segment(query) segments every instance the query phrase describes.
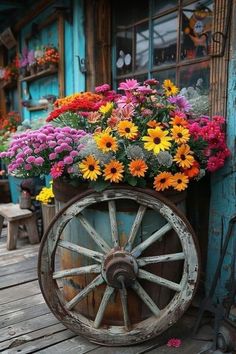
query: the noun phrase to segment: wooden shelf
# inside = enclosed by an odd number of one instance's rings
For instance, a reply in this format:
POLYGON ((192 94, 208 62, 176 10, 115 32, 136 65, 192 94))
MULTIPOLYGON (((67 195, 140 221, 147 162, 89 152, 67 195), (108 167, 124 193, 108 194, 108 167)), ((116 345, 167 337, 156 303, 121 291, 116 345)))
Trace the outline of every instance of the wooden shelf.
POLYGON ((34 81, 43 77, 45 77, 51 75, 52 75, 58 72, 58 68, 56 67, 54 68, 50 68, 39 72, 33 75, 25 77, 21 79, 20 78, 20 82, 24 82, 25 81, 27 82, 34 81))
POLYGON ((39 106, 25 107, 29 110, 27 111, 32 111, 47 110, 48 109, 48 105, 37 105, 39 106))

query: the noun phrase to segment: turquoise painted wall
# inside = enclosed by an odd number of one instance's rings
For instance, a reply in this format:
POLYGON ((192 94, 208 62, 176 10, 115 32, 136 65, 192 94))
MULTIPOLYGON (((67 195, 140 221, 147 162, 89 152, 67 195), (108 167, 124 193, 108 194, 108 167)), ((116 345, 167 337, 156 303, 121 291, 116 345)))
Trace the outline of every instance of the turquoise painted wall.
MULTIPOLYGON (((212 179, 211 188, 212 186, 210 213, 209 236, 207 273, 206 284, 206 289, 209 290, 220 255, 221 255, 223 243, 227 230, 229 221, 232 216, 236 214, 236 185, 235 154, 235 147, 236 125, 235 115, 236 109, 236 51, 235 51, 229 63, 229 73, 227 115, 227 143, 232 153, 225 167, 212 176, 212 179)), ((216 292, 216 299, 223 299, 226 294, 227 296, 227 286, 230 275, 232 256, 233 258, 233 245, 236 235, 236 225, 233 230, 232 235, 222 269, 221 276, 216 292)))
MULTIPOLYGON (((65 84, 65 95, 69 95, 76 92, 85 91, 85 74, 80 72, 78 57, 83 58, 85 57, 85 46, 84 23, 84 4, 83 0, 74 0, 73 2, 66 0, 63 5, 71 6, 71 16, 65 18, 64 25, 64 40, 65 84)), ((22 99, 28 100, 31 97, 33 101, 37 101, 44 96, 50 94, 56 95, 58 98, 59 93, 58 82, 58 75, 56 74, 41 78, 32 82, 22 82, 22 99)), ((29 49, 35 49, 40 46, 44 45, 51 44, 58 48, 58 36, 57 23, 56 21, 40 31, 36 37, 30 39, 28 46, 29 49)), ((32 24, 35 23, 39 24, 45 21, 54 11, 53 4, 35 18, 22 29, 20 35, 20 49, 21 53, 25 44, 25 39, 31 32, 32 24)), ((48 115, 47 110, 31 111, 31 112, 26 108, 22 108, 22 113, 23 119, 31 121, 48 115)))

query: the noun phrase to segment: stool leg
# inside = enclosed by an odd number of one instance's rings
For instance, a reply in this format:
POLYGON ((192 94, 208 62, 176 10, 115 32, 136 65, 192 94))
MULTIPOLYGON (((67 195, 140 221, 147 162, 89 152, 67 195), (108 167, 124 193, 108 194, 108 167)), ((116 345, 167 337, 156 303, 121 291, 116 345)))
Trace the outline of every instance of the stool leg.
POLYGON ((40 241, 37 226, 36 220, 36 216, 34 215, 32 215, 32 216, 24 220, 24 225, 25 223, 26 228, 30 243, 33 244, 41 242, 40 241))
POLYGON ((17 221, 10 221, 8 222, 7 241, 7 249, 10 250, 16 249, 16 245, 18 233, 19 222, 17 221))
POLYGON ((1 235, 2 229, 3 227, 4 217, 0 215, 0 237, 1 235))

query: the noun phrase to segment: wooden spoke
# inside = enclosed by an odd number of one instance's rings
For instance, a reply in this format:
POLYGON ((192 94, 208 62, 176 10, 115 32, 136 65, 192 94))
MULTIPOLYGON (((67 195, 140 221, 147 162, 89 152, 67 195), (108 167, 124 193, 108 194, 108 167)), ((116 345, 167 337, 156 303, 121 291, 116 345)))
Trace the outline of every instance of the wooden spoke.
POLYGON ((143 251, 153 243, 163 236, 165 234, 172 229, 172 226, 168 223, 166 224, 153 234, 147 239, 134 248, 131 253, 134 257, 138 257, 143 251))
POLYGON ((130 322, 128 310, 127 291, 125 286, 123 282, 122 284, 122 289, 120 289, 120 295, 122 307, 123 312, 124 324, 126 329, 129 330, 130 330, 131 325, 130 322))
POLYGON ((147 207, 142 205, 140 205, 140 206, 137 213, 131 229, 129 237, 127 244, 125 248, 127 251, 131 251, 132 247, 134 241, 141 223, 147 207))
POLYGON ((119 245, 118 230, 116 216, 116 207, 115 202, 114 200, 110 200, 108 203, 109 211, 109 215, 111 228, 111 232, 112 238, 114 245, 114 247, 118 247, 119 245))
POLYGON ((78 294, 71 300, 68 302, 65 305, 68 310, 70 310, 78 303, 83 299, 92 291, 98 286, 104 283, 104 280, 102 276, 100 275, 98 275, 95 279, 78 294))
POLYGON ((113 293, 115 289, 113 287, 107 286, 105 291, 101 302, 95 319, 93 324, 94 328, 99 328, 103 318, 104 313, 109 301, 111 296, 113 293))
POLYGON ((95 273, 100 273, 101 271, 101 266, 96 264, 93 265, 85 266, 77 268, 67 269, 62 271, 58 271, 53 273, 53 279, 57 279, 66 277, 80 275, 80 274, 95 273))
POLYGON ((82 225, 92 238, 101 249, 106 253, 108 253, 109 252, 111 248, 108 245, 96 231, 91 225, 88 221, 82 214, 78 214, 77 217, 80 221, 82 225))
POLYGON ((133 285, 132 286, 133 289, 141 299, 148 307, 155 316, 157 316, 160 314, 160 310, 154 302, 143 288, 139 283, 138 281, 135 281, 133 285))
POLYGON ((178 292, 182 291, 181 290, 181 286, 178 284, 163 278, 146 271, 141 269, 139 269, 138 277, 155 283, 163 286, 178 292))
POLYGON ((90 249, 79 246, 67 241, 60 240, 58 243, 58 245, 69 250, 74 251, 78 253, 87 257, 91 258, 100 263, 103 259, 103 254, 99 252, 91 250, 90 249))
POLYGON ((183 260, 185 259, 185 256, 183 252, 179 252, 181 253, 177 253, 162 255, 149 257, 145 257, 137 259, 138 266, 141 267, 142 267, 149 264, 165 262, 170 262, 174 261, 183 260))

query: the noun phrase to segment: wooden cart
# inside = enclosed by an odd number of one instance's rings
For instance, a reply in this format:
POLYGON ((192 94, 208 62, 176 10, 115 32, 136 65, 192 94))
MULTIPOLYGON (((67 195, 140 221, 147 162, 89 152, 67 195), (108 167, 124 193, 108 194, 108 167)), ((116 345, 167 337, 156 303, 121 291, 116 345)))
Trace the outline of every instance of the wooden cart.
POLYGON ((90 340, 101 344, 118 346, 135 344, 157 336, 177 321, 187 309, 195 292, 199 275, 199 253, 195 235, 184 214, 179 209, 181 202, 171 202, 160 194, 151 190, 127 187, 111 188, 99 193, 90 190, 79 194, 71 200, 59 211, 47 230, 42 240, 39 257, 39 279, 42 292, 48 305, 57 318, 67 327, 76 333, 84 335, 90 340))

